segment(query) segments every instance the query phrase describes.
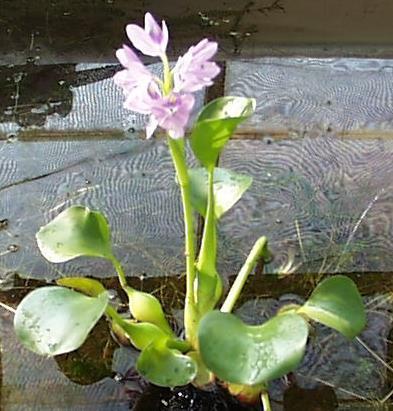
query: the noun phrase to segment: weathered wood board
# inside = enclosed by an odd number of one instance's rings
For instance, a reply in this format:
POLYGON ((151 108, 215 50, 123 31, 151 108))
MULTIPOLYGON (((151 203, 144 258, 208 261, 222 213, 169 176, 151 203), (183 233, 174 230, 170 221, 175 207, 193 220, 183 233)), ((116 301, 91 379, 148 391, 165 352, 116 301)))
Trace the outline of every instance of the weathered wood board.
MULTIPOLYGON (((354 272, 389 271, 393 262, 391 258, 393 205, 392 198, 393 174, 393 143, 385 140, 361 141, 343 141, 332 138, 319 138, 267 143, 262 140, 231 142, 221 160, 221 165, 252 175, 254 179, 253 186, 239 203, 222 221, 220 228, 221 240, 220 269, 225 276, 236 274, 253 242, 261 235, 267 235, 277 257, 269 269, 276 270, 289 259, 298 272, 317 270, 323 272, 346 271, 354 272)), ((17 270, 23 277, 48 278, 54 275, 77 273, 110 276, 114 271, 100 260, 79 260, 60 266, 49 264, 41 257, 35 244, 34 235, 40 226, 71 204, 83 204, 103 211, 111 223, 116 251, 124 262, 129 273, 133 275, 177 275, 183 271, 183 241, 181 207, 171 161, 164 142, 146 141, 103 141, 93 144, 86 142, 3 143, 0 154, 2 161, 0 201, 1 219, 8 219, 8 226, 0 232, 1 257, 0 264, 1 276, 17 270)))
MULTIPOLYGON (((123 108, 124 98, 122 90, 115 85, 112 78, 115 72, 121 69, 121 65, 95 64, 63 64, 41 65, 27 64, 9 67, 0 66, 0 140, 10 140, 19 139, 33 141, 48 139, 53 140, 88 139, 93 140, 131 138, 136 131, 141 138, 145 135, 144 129, 147 117, 130 111, 123 108)), ((196 93, 196 100, 193 112, 191 116, 193 118, 202 106, 204 98, 204 90, 196 93)), ((148 67, 155 76, 162 78, 162 64, 153 64, 148 67)))
POLYGON ((34 237, 38 228, 71 204, 82 204, 102 211, 110 221, 115 251, 123 261, 130 275, 168 275, 181 273, 183 268, 183 243, 181 205, 170 156, 164 142, 148 141, 116 141, 86 142, 2 143, 0 153, 1 170, 0 185, 0 220, 8 219, 7 227, 0 231, 0 277, 12 271, 17 271, 23 276, 38 278, 49 278, 54 275, 77 273, 85 275, 113 276, 113 268, 101 260, 77 260, 61 266, 47 263, 40 255, 34 237))
POLYGON ((393 265, 391 254, 393 243, 393 140, 342 140, 327 136, 322 137, 280 141, 252 140, 232 141, 221 158, 220 165, 254 176, 253 185, 236 207, 224 217, 220 226, 222 241, 220 248, 223 271, 239 269, 253 243, 261 235, 267 236, 276 255, 275 268, 290 262, 297 272, 339 272, 390 271, 393 265))
POLYGON ((44 0, 15 0, 11 1, 3 0, 0 9, 0 20, 2 24, 0 35, 0 59, 5 63, 22 64, 29 58, 39 62, 51 63, 89 61, 109 61, 113 58, 114 50, 125 41, 124 26, 132 22, 143 23, 143 13, 149 11, 168 22, 171 35, 171 43, 169 51, 175 57, 204 37, 216 38, 220 43, 220 53, 223 58, 235 57, 240 54, 249 57, 257 57, 261 55, 305 54, 310 55, 392 55, 393 29, 391 23, 393 5, 390 0, 242 0, 202 0, 195 2, 179 0, 163 1, 95 0, 67 0, 51 2, 44 0))
POLYGON ((257 105, 256 113, 241 128, 246 138, 259 138, 263 136, 278 138, 301 138, 308 136, 330 135, 354 139, 369 138, 391 138, 393 129, 393 94, 391 85, 393 81, 393 60, 373 59, 359 59, 267 58, 227 63, 226 78, 226 94, 256 97, 257 105))

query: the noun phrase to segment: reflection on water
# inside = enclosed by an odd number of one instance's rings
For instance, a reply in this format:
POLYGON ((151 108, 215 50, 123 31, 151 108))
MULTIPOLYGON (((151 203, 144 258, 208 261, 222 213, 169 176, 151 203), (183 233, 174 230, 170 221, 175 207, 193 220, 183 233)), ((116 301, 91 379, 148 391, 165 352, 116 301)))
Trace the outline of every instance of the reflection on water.
MULTIPOLYGON (((344 410, 373 409, 368 401, 386 397, 393 382, 391 372, 375 355, 390 363, 392 356, 392 297, 393 277, 390 272, 373 274, 366 271, 389 271, 391 263, 392 191, 391 145, 389 141, 341 141, 330 137, 335 133, 340 136, 372 130, 373 136, 390 138, 391 124, 390 86, 393 66, 391 60, 305 59, 266 59, 250 62, 227 63, 226 89, 233 93, 257 96, 258 110, 252 129, 244 129, 239 138, 247 137, 256 139, 231 143, 222 161, 253 174, 255 185, 235 212, 220 233, 223 240, 221 270, 228 282, 254 237, 267 233, 276 251, 275 267, 292 259, 294 268, 314 272, 350 271, 366 299, 369 324, 360 341, 349 342, 323 327, 316 327, 303 365, 291 377, 291 381, 280 380, 271 385, 272 395, 277 410, 294 411, 297 401, 302 411, 313 404, 326 411, 335 408, 337 396, 344 410), (275 138, 301 138, 276 142, 275 138)), ((181 309, 184 297, 184 278, 162 276, 183 271, 180 211, 170 160, 161 142, 135 142, 135 131, 144 129, 144 119, 123 110, 121 92, 114 87, 111 78, 119 66, 114 64, 114 51, 125 40, 124 24, 141 20, 146 4, 127 0, 86 1, 78 0, 3 1, 0 11, 0 137, 8 142, 0 145, 0 301, 14 307, 26 293, 44 283, 18 277, 52 278, 69 273, 111 275, 107 265, 79 261, 57 271, 38 256, 31 239, 40 224, 75 200, 103 210, 111 216, 116 251, 125 263, 133 287, 152 292, 163 301, 175 330, 181 332, 181 309), (94 144, 83 142, 22 143, 23 139, 37 140, 43 137, 47 139, 95 138, 94 144), (98 141, 121 136, 134 141, 98 141), (142 278, 145 272, 155 278, 142 278)), ((191 3, 175 1, 148 4, 152 12, 168 21, 173 39, 169 53, 173 58, 204 36, 220 41, 220 59, 267 54, 289 54, 276 44, 318 44, 317 49, 306 49, 306 54, 331 54, 330 49, 319 46, 322 41, 370 43, 393 36, 390 16, 393 5, 386 0, 362 9, 357 2, 340 2, 329 11, 324 0, 315 0, 311 9, 308 0, 202 1, 191 3)), ((11 314, 0 307, 0 403, 3 411, 81 411, 128 410, 145 386, 132 369, 136 352, 118 348, 103 319, 86 342, 77 352, 46 360, 24 350, 14 338, 11 314)), ((322 274, 282 277, 253 275, 239 303, 238 314, 248 322, 259 323, 273 314, 286 301, 304 301, 322 274)), ((108 288, 118 290, 116 278, 103 281, 108 288)), ((376 56, 389 50, 390 45, 372 51, 376 56)), ((365 54, 351 47, 345 54, 365 54)), ((205 99, 202 92, 198 97, 197 110, 205 99)))
POLYGON ((72 87, 78 87, 93 83, 103 79, 112 77, 116 70, 113 66, 81 71, 75 71, 76 64, 37 65, 33 63, 28 63, 24 65, 16 65, 0 66, 0 87, 2 94, 0 101, 0 122, 15 122, 21 127, 44 126, 47 116, 55 114, 65 118, 70 112, 73 105, 73 98, 72 87))
MULTIPOLYGON (((76 352, 60 356, 53 360, 47 360, 26 351, 15 340, 12 328, 12 314, 0 309, 1 337, 3 341, 3 363, 2 400, 6 410, 20 409, 43 410, 43 396, 56 389, 62 397, 57 410, 75 410, 94 405, 98 411, 103 403, 108 404, 113 401, 115 409, 127 409, 139 396, 144 384, 135 374, 132 367, 135 360, 135 351, 116 351, 118 346, 111 336, 105 320, 100 321, 87 342, 76 352)), ((319 402, 325 403, 323 410, 330 411, 335 403, 335 396, 346 403, 364 398, 372 400, 381 399, 389 390, 390 384, 385 366, 356 341, 348 341, 337 333, 319 325, 312 334, 306 356, 300 368, 292 374, 290 381, 278 380, 271 385, 272 397, 276 404, 284 404, 284 410, 295 410, 288 407, 288 401, 302 401, 307 396, 314 398, 307 403, 319 402), (329 389, 320 387, 328 385, 335 388, 335 395, 329 389)), ((289 276, 281 280, 274 276, 255 274, 248 282, 237 312, 246 322, 259 323, 270 317, 284 304, 292 302, 301 303, 311 291, 319 276, 305 275, 300 281, 298 276, 289 276)), ((393 305, 389 291, 393 286, 393 275, 364 274, 352 276, 365 298, 368 314, 368 327, 361 336, 361 341, 376 354, 388 362, 391 350, 389 334, 393 319, 392 315, 393 305)), ((151 278, 130 277, 129 282, 133 287, 153 292, 162 301, 172 323, 179 332, 182 328, 180 310, 183 302, 185 285, 183 277, 151 278)), ((26 293, 43 283, 32 280, 17 279, 12 290, 0 292, 0 300, 14 307, 26 293)), ((122 296, 115 277, 103 280, 105 286, 122 296)), ((53 406, 52 400, 45 400, 44 405, 53 406)), ((123 302, 117 299, 117 304, 121 309, 123 302)))

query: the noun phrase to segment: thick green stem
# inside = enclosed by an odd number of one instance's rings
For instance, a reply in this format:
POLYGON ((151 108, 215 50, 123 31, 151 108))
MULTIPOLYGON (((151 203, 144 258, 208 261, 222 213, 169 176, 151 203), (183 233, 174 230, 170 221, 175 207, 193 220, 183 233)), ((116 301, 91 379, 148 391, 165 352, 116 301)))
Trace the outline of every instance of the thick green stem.
MULTIPOLYGON (((186 338, 195 348, 197 344, 197 338, 196 334, 197 328, 198 315, 195 304, 194 295, 195 269, 195 245, 193 219, 193 211, 191 205, 188 171, 184 151, 184 140, 174 140, 168 136, 168 143, 180 188, 183 206, 185 238, 186 274, 186 295, 184 317, 184 321, 186 338)), ((173 88, 173 78, 167 56, 165 54, 161 56, 164 71, 163 94, 167 96, 170 94, 173 88)))
POLYGON ((185 311, 184 315, 186 338, 194 347, 196 344, 196 337, 197 315, 195 304, 194 295, 195 269, 195 244, 193 218, 193 211, 191 206, 189 180, 188 171, 185 159, 184 148, 178 141, 168 138, 168 143, 175 168, 181 192, 183 206, 185 237, 186 275, 186 290, 185 311))
POLYGON ((126 291, 130 288, 129 287, 127 284, 126 277, 123 269, 119 261, 113 256, 110 260, 112 263, 118 275, 119 280, 120 284, 124 291, 128 292, 126 291))
POLYGON ((172 90, 173 86, 173 80, 172 76, 168 59, 166 55, 162 55, 161 58, 163 65, 164 76, 163 91, 164 95, 169 95, 172 90))
POLYGON ((187 341, 177 339, 175 340, 168 340, 167 346, 170 348, 178 350, 182 352, 183 353, 185 353, 191 350, 191 344, 187 341))
POLYGON ((108 316, 117 324, 121 326, 124 320, 122 316, 109 304, 108 304, 106 309, 105 311, 108 316))
POLYGON ((253 269, 260 258, 267 258, 268 254, 267 245, 267 237, 260 237, 256 242, 253 247, 250 253, 241 269, 236 278, 222 306, 221 311, 224 312, 231 312, 244 286, 249 275, 253 269))
POLYGON ((263 411, 271 411, 271 407, 269 397, 268 391, 263 391, 261 394, 261 398, 263 407, 263 411))

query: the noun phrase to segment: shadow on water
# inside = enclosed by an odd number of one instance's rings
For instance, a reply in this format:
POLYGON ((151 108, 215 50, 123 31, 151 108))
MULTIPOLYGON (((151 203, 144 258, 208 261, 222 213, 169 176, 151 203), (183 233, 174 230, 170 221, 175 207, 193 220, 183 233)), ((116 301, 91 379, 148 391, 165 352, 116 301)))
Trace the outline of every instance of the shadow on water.
MULTIPOLYGON (((79 350, 55 358, 58 369, 71 381, 80 385, 96 384, 109 379, 122 387, 122 392, 129 401, 129 406, 135 405, 135 410, 203 410, 214 409, 218 411, 241 410, 240 404, 228 399, 227 395, 222 389, 197 395, 192 387, 178 389, 174 391, 149 386, 137 376, 132 366, 136 354, 131 348, 127 348, 121 359, 114 360, 117 355, 118 344, 109 331, 107 321, 101 320, 85 343, 79 350), (216 408, 208 408, 212 403, 214 397, 216 408)), ((367 404, 367 401, 357 402, 362 393, 368 401, 367 392, 362 391, 364 385, 371 381, 361 381, 360 375, 354 374, 352 383, 345 382, 350 388, 325 380, 331 371, 328 357, 331 355, 336 374, 346 376, 345 371, 340 371, 340 360, 351 372, 364 373, 363 380, 380 372, 379 385, 372 387, 381 397, 388 393, 392 383, 386 368, 378 362, 371 363, 373 357, 362 351, 361 363, 356 363, 351 353, 357 343, 337 339, 337 333, 328 333, 324 327, 317 327, 303 365, 286 379, 273 383, 271 387, 273 402, 277 410, 296 411, 328 411, 337 409, 338 400, 347 405, 351 403, 356 409, 357 404, 367 404), (320 372, 319 368, 327 368, 324 377, 319 378, 320 372), (328 342, 335 339, 332 345, 328 342), (358 388, 353 384, 361 384, 358 388)), ((276 311, 281 305, 290 301, 299 302, 309 295, 320 276, 312 275, 291 275, 279 280, 276 276, 254 274, 247 283, 242 298, 238 304, 238 315, 246 321, 252 323, 262 322, 276 311)), ((370 330, 363 333, 362 338, 373 351, 390 362, 392 347, 390 343, 390 332, 393 308, 389 291, 393 286, 393 276, 389 274, 372 274, 352 275, 365 298, 369 317, 378 312, 369 323, 370 330), (379 315, 389 317, 389 321, 375 326, 379 315), (384 335, 388 343, 385 348, 381 347, 379 339, 384 335)), ((184 277, 147 278, 129 277, 129 282, 133 287, 151 292, 161 299, 172 324, 179 334, 182 330, 181 315, 185 286, 184 277)), ((6 291, 0 291, 0 301, 14 307, 29 291, 44 284, 43 282, 15 277, 13 288, 6 291)), ((112 291, 115 303, 120 311, 127 311, 126 299, 119 287, 116 277, 102 280, 106 287, 112 291)), ((34 374, 23 377, 34 380, 34 374)), ((4 396, 7 390, 4 386, 1 392, 4 396)), ((25 364, 27 370, 30 364, 25 364)))
POLYGON ((70 113, 73 103, 73 97, 72 88, 87 85, 111 77, 118 70, 118 66, 111 66, 81 71, 75 71, 76 64, 38 65, 31 62, 24 65, 18 65, 0 66, 0 87, 2 95, 0 99, 0 122, 15 122, 21 127, 44 126, 47 117, 54 114, 65 117, 70 113))

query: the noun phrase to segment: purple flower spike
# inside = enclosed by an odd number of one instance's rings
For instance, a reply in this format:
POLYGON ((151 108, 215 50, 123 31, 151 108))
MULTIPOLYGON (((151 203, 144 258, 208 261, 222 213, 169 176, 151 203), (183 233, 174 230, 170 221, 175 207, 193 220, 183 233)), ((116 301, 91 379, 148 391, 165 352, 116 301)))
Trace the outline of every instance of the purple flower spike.
POLYGON ((150 13, 145 13, 145 28, 143 29, 137 25, 133 24, 129 24, 126 28, 127 34, 133 46, 146 55, 155 57, 159 57, 165 54, 169 38, 168 29, 164 20, 162 23, 162 27, 159 26, 150 13))
POLYGON ((216 42, 212 42, 207 39, 203 39, 196 45, 189 48, 185 55, 179 58, 173 71, 174 79, 174 92, 184 92, 188 93, 197 91, 206 86, 209 86, 213 84, 212 79, 218 75, 220 71, 220 69, 216 63, 209 61, 216 52, 218 47, 216 42))
POLYGON ((147 84, 146 83, 139 86, 135 87, 132 91, 126 92, 126 99, 124 103, 124 107, 129 110, 134 111, 141 114, 151 114, 152 110, 152 106, 161 98, 161 93, 157 84, 153 80, 147 84))
POLYGON ((132 49, 123 44, 123 48, 116 50, 116 56, 125 69, 119 72, 114 75, 114 80, 116 84, 123 88, 125 94, 133 93, 135 88, 141 88, 145 89, 153 79, 152 75, 148 69, 143 64, 132 50, 132 49))
MULTIPOLYGON (((193 94, 176 94, 174 93, 169 96, 159 99, 156 104, 152 108, 152 115, 151 122, 167 130, 170 137, 176 139, 184 137, 185 131, 195 100, 193 94)), ((151 129, 147 132, 152 132, 151 129)))
MULTIPOLYGON (((149 116, 149 121, 146 127, 147 138, 151 137, 157 127, 163 128, 171 138, 179 138, 184 137, 187 124, 195 102, 195 98, 191 93, 212 84, 212 80, 220 71, 219 67, 210 60, 217 51, 217 43, 205 39, 189 49, 187 53, 179 59, 173 72, 174 86, 172 90, 168 90, 168 84, 153 75, 144 65, 132 49, 125 45, 115 53, 124 69, 114 75, 114 82, 122 88, 126 97, 124 107, 129 110, 149 116)), ((169 36, 167 26, 163 20, 160 28, 150 13, 146 13, 144 29, 134 24, 127 25, 126 31, 134 47, 146 55, 160 57, 166 62, 166 50, 169 36)))

